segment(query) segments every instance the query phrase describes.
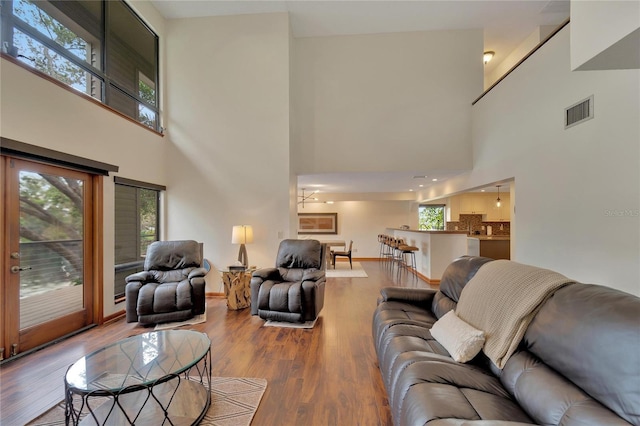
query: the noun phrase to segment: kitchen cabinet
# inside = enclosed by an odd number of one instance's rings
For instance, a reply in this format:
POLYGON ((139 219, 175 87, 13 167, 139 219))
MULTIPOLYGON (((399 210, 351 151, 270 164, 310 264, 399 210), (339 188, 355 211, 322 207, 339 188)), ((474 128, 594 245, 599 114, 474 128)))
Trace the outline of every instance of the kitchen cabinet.
POLYGON ((497 240, 491 239, 479 239, 479 252, 480 256, 487 257, 494 259, 503 259, 510 260, 510 240, 506 239, 501 239, 497 240))
POLYGON ((479 193, 469 193, 460 195, 460 214, 487 214, 487 197, 485 197, 485 194, 479 193))
POLYGON ((448 198, 449 216, 448 221, 454 222, 458 222, 459 221, 460 209, 460 196, 453 196, 448 198))
POLYGON ((467 193, 455 196, 449 197, 448 204, 449 212, 448 221, 455 222, 459 221, 460 214, 479 214, 483 215, 482 220, 488 222, 506 222, 510 221, 510 197, 509 193, 500 193, 501 202, 501 206, 497 208, 496 203, 497 193, 491 193, 467 193))
POLYGON ((485 221, 492 222, 506 222, 510 221, 510 198, 509 194, 500 194, 501 202, 501 206, 499 207, 496 206, 496 201, 497 195, 490 194, 491 198, 487 200, 490 204, 488 205, 487 214, 485 221))

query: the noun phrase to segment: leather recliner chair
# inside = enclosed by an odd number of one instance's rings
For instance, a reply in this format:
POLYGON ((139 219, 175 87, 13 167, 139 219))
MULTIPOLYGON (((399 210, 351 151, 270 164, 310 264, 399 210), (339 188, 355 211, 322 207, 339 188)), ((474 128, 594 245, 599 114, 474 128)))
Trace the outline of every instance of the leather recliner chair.
POLYGON ((205 312, 205 276, 209 270, 208 262, 203 261, 201 244, 192 240, 183 241, 160 241, 150 244, 147 250, 144 265, 144 271, 129 275, 126 279, 126 322, 138 322, 142 324, 154 324, 164 322, 183 321, 205 312))
POLYGON ((326 253, 326 245, 316 240, 304 240, 286 239, 280 243, 275 268, 266 268, 255 271, 252 275, 251 282, 251 314, 266 320, 293 322, 315 321, 324 304, 326 253))

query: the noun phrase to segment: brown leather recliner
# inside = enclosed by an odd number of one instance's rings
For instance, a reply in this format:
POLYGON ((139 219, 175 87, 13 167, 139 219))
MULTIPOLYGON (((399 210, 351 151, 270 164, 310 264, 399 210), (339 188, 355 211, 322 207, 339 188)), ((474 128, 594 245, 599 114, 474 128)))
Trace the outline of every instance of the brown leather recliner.
POLYGON ((207 261, 203 261, 201 244, 192 240, 183 241, 160 241, 152 243, 147 249, 144 266, 144 271, 130 275, 126 279, 126 322, 138 322, 144 324, 154 324, 164 322, 183 321, 205 312, 205 276, 210 268, 207 261))
POLYGON ((287 239, 280 242, 275 268, 266 268, 255 271, 252 275, 251 282, 251 315, 257 315, 266 320, 293 322, 302 322, 315 320, 323 307, 325 285, 326 245, 316 240, 301 240, 287 239))

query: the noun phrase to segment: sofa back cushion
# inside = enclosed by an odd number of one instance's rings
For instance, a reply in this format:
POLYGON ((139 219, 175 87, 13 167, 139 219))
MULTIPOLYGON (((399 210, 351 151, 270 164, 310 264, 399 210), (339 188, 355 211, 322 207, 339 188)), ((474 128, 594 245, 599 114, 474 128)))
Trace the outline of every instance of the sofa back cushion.
POLYGON ((621 418, 615 413, 590 396, 584 391, 548 366, 528 351, 520 351, 513 355, 507 362, 500 374, 500 379, 506 390, 513 395, 519 404, 537 424, 552 426, 582 426, 586 425, 629 426, 629 423, 621 418))
POLYGON ((476 273, 481 266, 494 259, 476 256, 463 256, 454 260, 445 270, 442 276, 439 287, 439 291, 434 297, 432 305, 432 310, 438 319, 440 318, 450 310, 455 309, 457 303, 463 288, 476 273))
POLYGON ((185 240, 183 241, 158 241, 149 245, 146 252, 144 268, 146 271, 155 270, 159 270, 163 271, 175 269, 182 269, 190 267, 199 267, 202 263, 202 258, 200 244, 192 240, 185 240))
POLYGON ((294 268, 305 269, 322 269, 325 260, 323 254, 322 246, 320 242, 316 240, 307 240, 285 239, 280 244, 276 261, 276 267, 281 268, 296 269, 294 268))
POLYGON ((608 287, 575 283, 560 289, 545 303, 528 328, 523 341, 524 346, 544 363, 580 388, 587 394, 632 424, 640 424, 640 298, 608 287))

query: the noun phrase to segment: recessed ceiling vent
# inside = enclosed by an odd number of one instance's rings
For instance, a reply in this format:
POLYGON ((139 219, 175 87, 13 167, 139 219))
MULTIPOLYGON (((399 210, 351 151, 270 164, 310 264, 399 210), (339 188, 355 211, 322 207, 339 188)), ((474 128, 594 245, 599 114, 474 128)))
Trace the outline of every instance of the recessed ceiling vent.
POLYGON ((592 119, 594 116, 594 107, 593 102, 594 98, 593 95, 588 98, 581 101, 565 109, 565 129, 567 129, 583 122, 592 119))

